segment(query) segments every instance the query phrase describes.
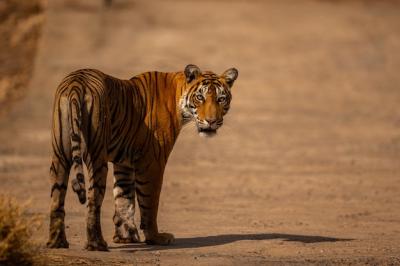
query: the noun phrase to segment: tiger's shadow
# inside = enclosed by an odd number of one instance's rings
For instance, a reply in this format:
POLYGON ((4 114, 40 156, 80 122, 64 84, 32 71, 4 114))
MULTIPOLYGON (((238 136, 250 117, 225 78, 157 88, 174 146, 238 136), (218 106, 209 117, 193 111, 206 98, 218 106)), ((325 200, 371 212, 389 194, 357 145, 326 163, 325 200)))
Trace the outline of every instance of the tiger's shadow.
POLYGON ((175 239, 175 243, 168 246, 155 246, 145 245, 144 243, 117 245, 109 247, 111 249, 115 249, 124 252, 132 252, 141 250, 141 251, 145 250, 150 251, 158 250, 179 249, 196 248, 216 246, 227 244, 239 241, 249 241, 272 240, 279 240, 291 242, 298 242, 306 244, 329 242, 351 241, 354 239, 343 238, 327 237, 323 236, 303 235, 272 233, 263 233, 261 234, 234 234, 218 235, 201 237, 179 238, 175 239))

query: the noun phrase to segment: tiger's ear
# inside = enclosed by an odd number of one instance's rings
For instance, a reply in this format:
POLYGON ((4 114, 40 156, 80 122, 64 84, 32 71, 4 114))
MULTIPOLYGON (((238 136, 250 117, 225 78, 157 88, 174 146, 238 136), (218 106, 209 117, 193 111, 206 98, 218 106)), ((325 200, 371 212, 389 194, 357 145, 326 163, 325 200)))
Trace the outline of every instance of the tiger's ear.
POLYGON ((200 68, 195 65, 191 64, 190 64, 186 66, 184 72, 186 79, 187 83, 189 83, 196 79, 201 73, 201 72, 200 68))
POLYGON ((222 74, 222 76, 225 80, 230 88, 233 84, 236 79, 237 79, 238 75, 238 70, 235 68, 231 68, 227 70, 222 74))

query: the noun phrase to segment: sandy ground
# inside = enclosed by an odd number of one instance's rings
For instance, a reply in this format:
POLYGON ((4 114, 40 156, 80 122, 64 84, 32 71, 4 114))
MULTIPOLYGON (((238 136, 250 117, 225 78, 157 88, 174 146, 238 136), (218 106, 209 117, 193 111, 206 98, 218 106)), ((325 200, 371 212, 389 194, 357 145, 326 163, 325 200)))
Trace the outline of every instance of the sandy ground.
MULTIPOLYGON (((171 157, 165 175, 159 214, 160 230, 174 233, 178 241, 172 246, 120 245, 112 243, 113 226, 112 222, 113 204, 111 189, 107 190, 102 216, 103 231, 111 252, 88 252, 83 250, 86 207, 80 206, 73 192, 68 193, 66 207, 67 236, 70 243, 69 250, 50 250, 43 248, 42 253, 49 256, 52 264, 101 265, 161 264, 167 265, 338 264, 375 264, 400 265, 400 52, 400 18, 396 2, 370 1, 186 1, 179 0, 139 1, 115 0, 115 5, 108 9, 101 6, 101 1, 49 1, 47 20, 29 95, 9 115, 0 121, 0 192, 16 195, 21 201, 31 199, 33 212, 45 215, 44 227, 34 235, 43 246, 47 238, 49 198, 50 117, 53 92, 63 76, 75 69, 87 67, 97 68, 118 77, 127 78, 146 70, 177 71, 190 62, 219 73, 232 66, 239 68, 240 76, 233 90, 233 104, 225 124, 215 139, 199 138, 191 126, 182 132, 171 157)), ((108 188, 112 187, 112 179, 109 175, 108 188)))

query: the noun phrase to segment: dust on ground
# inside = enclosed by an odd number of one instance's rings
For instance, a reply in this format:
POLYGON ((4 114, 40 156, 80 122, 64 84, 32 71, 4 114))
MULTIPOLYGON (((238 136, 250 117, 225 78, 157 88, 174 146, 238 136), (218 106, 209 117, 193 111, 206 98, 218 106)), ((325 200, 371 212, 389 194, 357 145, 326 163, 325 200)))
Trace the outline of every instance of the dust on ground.
MULTIPOLYGON (((48 215, 50 190, 48 173, 50 158, 50 118, 53 92, 64 75, 78 68, 92 67, 121 78, 127 78, 147 70, 178 71, 190 62, 219 73, 232 66, 240 70, 239 78, 234 87, 232 107, 225 124, 215 139, 200 139, 193 128, 188 127, 181 133, 166 170, 159 212, 159 226, 162 231, 174 233, 177 239, 173 246, 119 245, 112 243, 113 223, 112 177, 108 178, 108 188, 102 210, 103 233, 110 246, 110 252, 88 252, 83 250, 85 239, 85 209, 69 190, 66 202, 67 237, 70 243, 69 250, 41 250, 56 264, 108 265, 141 264, 181 265, 311 264, 400 264, 400 74, 400 18, 396 1, 188 1, 172 0, 131 1, 115 0, 110 8, 102 7, 102 1, 76 1, 49 1, 46 24, 31 88, 25 99, 0 124, 0 191, 15 195, 21 200, 32 199, 32 212, 48 215)), ((43 245, 47 238, 47 217, 46 222, 35 238, 43 245)))

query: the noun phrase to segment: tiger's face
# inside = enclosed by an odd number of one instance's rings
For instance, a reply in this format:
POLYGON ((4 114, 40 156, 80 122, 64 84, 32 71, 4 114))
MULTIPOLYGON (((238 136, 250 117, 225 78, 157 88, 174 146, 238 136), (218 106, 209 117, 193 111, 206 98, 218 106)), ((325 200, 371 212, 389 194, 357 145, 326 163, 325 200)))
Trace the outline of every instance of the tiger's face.
POLYGON ((234 68, 228 69, 221 76, 209 71, 202 73, 198 67, 193 65, 188 65, 185 69, 186 85, 188 89, 181 102, 182 116, 184 122, 195 121, 199 135, 202 136, 210 137, 215 135, 218 128, 222 126, 223 122, 223 117, 228 111, 230 107, 230 103, 232 98, 231 93, 232 86, 238 75, 238 71, 234 68))

